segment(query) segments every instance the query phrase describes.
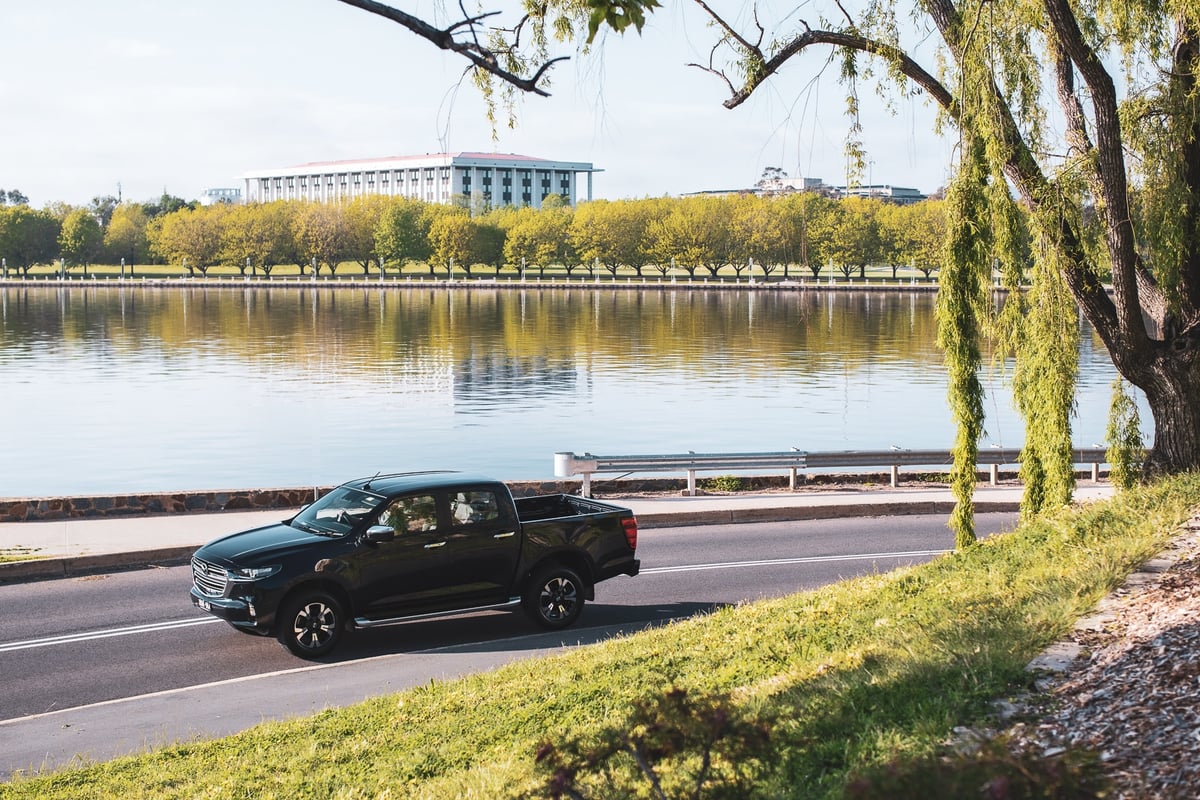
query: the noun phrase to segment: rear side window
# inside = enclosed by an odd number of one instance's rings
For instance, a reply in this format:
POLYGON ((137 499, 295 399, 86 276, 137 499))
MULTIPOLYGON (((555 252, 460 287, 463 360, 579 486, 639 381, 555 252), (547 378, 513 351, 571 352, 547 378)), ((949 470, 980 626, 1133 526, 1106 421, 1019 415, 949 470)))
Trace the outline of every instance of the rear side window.
POLYGON ((436 499, 433 495, 416 495, 398 498, 392 501, 380 515, 379 524, 391 526, 398 534, 438 530, 436 499))
POLYGON ((461 491, 450 494, 450 513, 455 525, 461 526, 498 521, 501 517, 500 506, 496 494, 491 491, 461 491))

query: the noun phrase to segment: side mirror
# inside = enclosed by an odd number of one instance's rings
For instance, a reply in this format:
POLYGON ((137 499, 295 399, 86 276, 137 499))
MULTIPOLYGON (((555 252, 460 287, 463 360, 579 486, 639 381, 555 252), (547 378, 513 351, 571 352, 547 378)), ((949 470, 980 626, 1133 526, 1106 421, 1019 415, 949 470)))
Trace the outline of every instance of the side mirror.
POLYGON ((373 525, 366 531, 365 540, 371 543, 381 543, 393 541, 395 538, 395 530, 393 527, 384 525, 373 525))

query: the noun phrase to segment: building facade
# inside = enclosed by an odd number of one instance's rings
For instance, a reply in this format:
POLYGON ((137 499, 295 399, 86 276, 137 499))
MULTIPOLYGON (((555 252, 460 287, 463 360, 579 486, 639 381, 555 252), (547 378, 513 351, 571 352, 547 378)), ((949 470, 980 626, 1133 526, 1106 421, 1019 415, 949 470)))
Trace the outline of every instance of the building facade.
POLYGON ((244 196, 248 202, 268 202, 278 200, 340 201, 367 195, 403 196, 433 203, 449 203, 458 198, 479 198, 492 207, 511 205, 539 208, 549 195, 561 195, 571 206, 577 202, 578 175, 585 175, 586 189, 585 200, 592 200, 592 175, 597 171, 591 163, 554 161, 518 155, 461 153, 313 163, 287 168, 258 171, 241 176, 245 183, 244 196))
POLYGON ((199 200, 201 204, 206 206, 220 204, 240 204, 242 197, 242 190, 237 188, 231 188, 223 187, 221 188, 210 188, 206 189, 202 192, 199 200))

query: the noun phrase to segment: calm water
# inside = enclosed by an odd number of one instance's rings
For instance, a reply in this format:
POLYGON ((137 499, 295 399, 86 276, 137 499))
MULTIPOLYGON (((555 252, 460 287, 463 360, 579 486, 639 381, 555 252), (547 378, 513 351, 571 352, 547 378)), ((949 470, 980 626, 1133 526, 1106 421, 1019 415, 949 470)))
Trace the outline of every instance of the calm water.
MULTIPOLYGON (((480 470, 505 479, 552 478, 554 452, 634 453, 915 448, 947 448, 953 439, 930 294, 829 292, 771 293, 557 290, 288 289, 8 288, 0 292, 0 497, 328 484, 377 471, 441 468, 480 470)), ((1076 444, 1102 443, 1114 368, 1096 339, 1084 331, 1076 444)), ((987 445, 1019 446, 1024 436, 1002 376, 987 376, 987 445)))

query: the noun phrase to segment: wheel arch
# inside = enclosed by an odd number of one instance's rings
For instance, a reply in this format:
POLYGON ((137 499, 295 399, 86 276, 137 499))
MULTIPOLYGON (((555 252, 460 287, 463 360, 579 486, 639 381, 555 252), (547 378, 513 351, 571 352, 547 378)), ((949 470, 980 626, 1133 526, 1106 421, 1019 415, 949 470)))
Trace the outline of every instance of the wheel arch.
POLYGON ((270 635, 277 635, 281 611, 296 596, 305 592, 318 591, 323 591, 328 593, 340 603, 348 621, 355 617, 350 593, 338 582, 326 579, 311 578, 300 581, 289 587, 279 599, 270 627, 270 635))
POLYGON ((525 571, 517 588, 521 594, 525 592, 534 576, 548 567, 555 566, 567 567, 575 572, 583 582, 584 598, 589 601, 594 600, 595 575, 594 566, 589 558, 581 552, 561 551, 545 556, 529 566, 525 571))

